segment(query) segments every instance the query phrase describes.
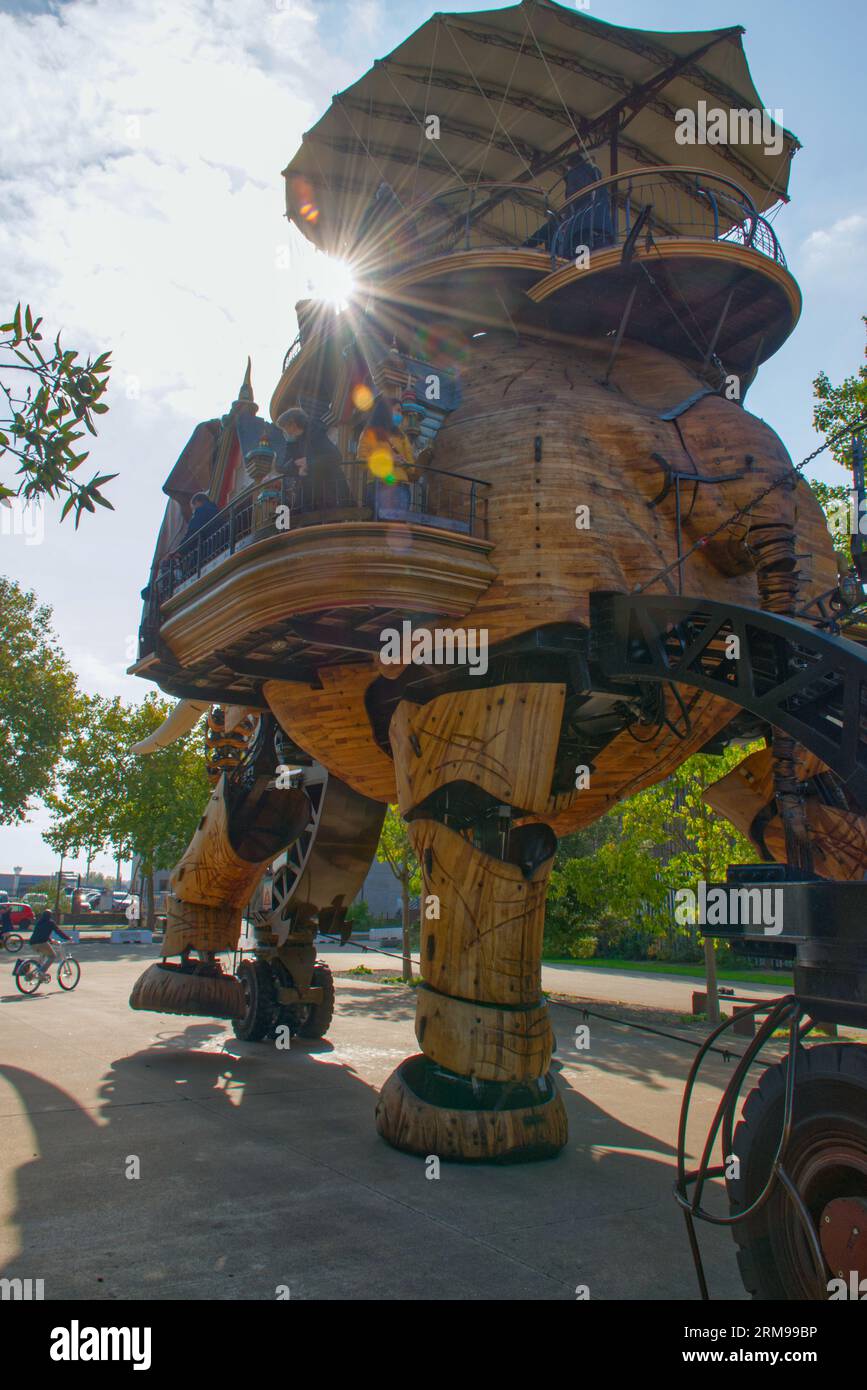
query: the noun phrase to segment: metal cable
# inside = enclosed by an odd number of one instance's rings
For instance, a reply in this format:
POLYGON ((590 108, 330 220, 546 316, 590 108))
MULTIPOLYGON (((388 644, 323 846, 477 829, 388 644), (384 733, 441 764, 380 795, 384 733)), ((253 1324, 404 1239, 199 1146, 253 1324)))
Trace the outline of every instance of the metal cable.
POLYGON ((683 564, 686 559, 698 549, 704 547, 708 542, 749 513, 762 501, 779 487, 791 483, 794 475, 801 475, 804 468, 828 448, 847 435, 862 432, 867 426, 867 413, 859 417, 860 423, 849 425, 834 434, 797 464, 793 466, 793 472, 782 475, 759 492, 749 503, 738 509, 729 517, 699 539, 673 562, 640 585, 632 591, 639 594, 683 564))
MULTIPOLYGON (((554 1006, 581 1013, 584 1017, 594 1017, 600 1020, 663 1037, 697 1049, 703 1049, 707 1040, 690 1039, 653 1026, 607 1015, 581 1004, 571 1004, 558 999, 551 1001, 554 1006)), ((389 951, 350 938, 344 942, 340 936, 324 933, 318 933, 323 939, 336 941, 343 945, 351 945, 367 953, 381 954, 403 961, 403 954, 389 951)), ((707 1049, 716 1053, 729 1062, 734 1058, 742 1059, 746 1055, 733 1050, 713 1048, 707 1049)), ((769 1001, 761 1001, 756 1006, 747 1012, 756 1012, 767 1006, 769 1001)), ((420 965, 420 959, 411 955, 409 959, 415 964, 420 965)), ((728 1027, 733 1020, 726 1020, 723 1027, 728 1027)), ((766 1062, 755 1065, 767 1066, 766 1062)))

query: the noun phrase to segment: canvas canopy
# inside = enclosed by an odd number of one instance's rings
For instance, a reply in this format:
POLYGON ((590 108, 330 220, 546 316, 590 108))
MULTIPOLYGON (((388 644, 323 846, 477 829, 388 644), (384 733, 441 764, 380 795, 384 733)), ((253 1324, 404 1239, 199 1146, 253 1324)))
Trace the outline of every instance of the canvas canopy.
POLYGON ((564 162, 572 151, 589 153, 603 176, 635 168, 689 165, 736 182, 762 212, 786 197, 790 160, 799 144, 793 135, 767 119, 763 143, 741 141, 745 126, 721 143, 679 143, 677 112, 695 112, 699 133, 714 111, 762 111, 763 104, 750 75, 739 27, 704 32, 656 33, 609 25, 551 0, 523 0, 518 5, 469 13, 435 15, 332 102, 328 111, 310 131, 285 171, 288 215, 311 241, 334 255, 346 252, 379 185, 387 183, 405 208, 448 190, 490 183, 519 183, 556 207, 563 201, 564 162))

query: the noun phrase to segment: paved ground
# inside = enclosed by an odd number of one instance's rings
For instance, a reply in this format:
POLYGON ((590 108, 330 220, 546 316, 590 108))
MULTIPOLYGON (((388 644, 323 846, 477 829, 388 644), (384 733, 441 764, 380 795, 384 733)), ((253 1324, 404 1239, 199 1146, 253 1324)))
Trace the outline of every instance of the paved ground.
MULTIPOLYGON (((558 994, 574 994, 583 998, 615 1003, 635 1004, 687 1013, 691 1011, 692 992, 703 988, 702 980, 678 975, 648 974, 572 963, 542 966, 542 982, 544 990, 558 994)), ((371 969, 391 969, 397 974, 401 974, 401 961, 392 956, 335 945, 319 952, 329 959, 334 969, 348 970, 362 963, 371 969)), ((738 995, 758 999, 781 996, 787 992, 786 988, 721 981, 723 987, 735 989, 738 995)))
MULTIPOLYGON (((81 945, 82 983, 73 995, 60 994, 54 983, 31 999, 13 992, 10 959, 0 959, 0 1276, 44 1278, 46 1298, 270 1299, 286 1283, 295 1299, 574 1299, 576 1285, 588 1284, 592 1299, 694 1300, 696 1290, 681 1217, 672 1199, 673 1148, 680 1094, 692 1051, 673 1043, 593 1021, 590 1052, 574 1051, 575 1015, 555 1005, 551 1013, 560 1044, 555 1064, 570 1116, 570 1145, 556 1161, 514 1167, 443 1165, 439 1181, 426 1180, 423 1162, 393 1151, 374 1132, 376 1090, 400 1059, 415 1050, 412 993, 368 981, 340 980, 337 1013, 329 1040, 281 1052, 266 1044, 240 1044, 222 1023, 131 1012, 128 991, 154 948, 81 945), (125 1177, 131 1155, 140 1159, 141 1178, 125 1177)), ((701 1234, 712 1291, 718 1297, 743 1297, 729 1235, 707 1227, 701 1234)), ((695 1147, 729 1068, 716 1058, 698 1095, 695 1147)), ((599 979, 585 969, 579 992, 599 979)))

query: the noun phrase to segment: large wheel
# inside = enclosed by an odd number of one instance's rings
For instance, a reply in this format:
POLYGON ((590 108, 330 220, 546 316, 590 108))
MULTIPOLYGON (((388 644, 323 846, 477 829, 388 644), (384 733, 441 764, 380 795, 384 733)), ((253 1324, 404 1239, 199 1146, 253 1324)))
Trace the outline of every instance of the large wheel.
MULTIPOLYGON (((325 1036, 332 1022, 335 1004, 335 989, 330 967, 319 961, 314 967, 310 986, 322 988, 323 998, 321 1004, 290 1004, 280 1006, 276 1025, 289 1027, 291 1036, 318 1038, 325 1036)), ((291 987, 294 982, 286 967, 280 965, 284 984, 291 987)))
MULTIPOLYGON (((867 1047, 855 1044, 831 1044, 800 1049, 797 1060, 792 1130, 783 1159, 783 1166, 803 1198, 823 1244, 842 1205, 834 1199, 867 1200, 867 1047)), ((739 1247, 738 1261, 745 1288, 754 1298, 766 1300, 814 1300, 818 1298, 815 1265, 794 1204, 778 1182, 772 1197, 759 1211, 731 1229, 739 1247)), ((733 1151, 740 1161, 740 1176, 727 1182, 732 1215, 744 1211, 760 1194, 766 1182, 782 1130, 787 1060, 767 1069, 758 1087, 749 1094, 733 1139, 733 1151)), ((826 1280, 836 1277, 839 1270, 826 1268, 826 1280)))
POLYGON ((26 960, 16 964, 15 977, 16 986, 21 993, 29 995, 34 994, 43 980, 43 976, 35 960, 26 960))
POLYGON ((80 967, 78 962, 72 958, 66 958, 59 963, 57 973, 57 980, 60 987, 68 991, 74 990, 80 981, 80 967))
POLYGON ((271 965, 263 959, 243 960, 238 969, 237 977, 243 988, 246 1007, 243 1016, 232 1023, 237 1038, 247 1041, 261 1041, 273 1035, 280 1011, 277 995, 277 985, 271 965))
MULTIPOLYGON (((385 812, 384 805, 355 792, 320 766, 304 769, 302 784, 310 806, 310 821, 289 849, 275 861, 271 891, 271 908, 254 914, 254 922, 277 935, 278 944, 283 944, 290 932, 306 928, 317 919, 321 930, 332 931, 361 887, 373 861, 385 812)), ((281 762, 290 760, 287 754, 281 756, 281 762)))
POLYGON ((298 1035, 307 1038, 320 1038, 326 1035, 332 1022, 335 1005, 335 988, 330 966, 320 962, 314 968, 311 983, 312 987, 321 987, 323 992, 322 1003, 301 1006, 306 1012, 306 1016, 297 1028, 298 1035))

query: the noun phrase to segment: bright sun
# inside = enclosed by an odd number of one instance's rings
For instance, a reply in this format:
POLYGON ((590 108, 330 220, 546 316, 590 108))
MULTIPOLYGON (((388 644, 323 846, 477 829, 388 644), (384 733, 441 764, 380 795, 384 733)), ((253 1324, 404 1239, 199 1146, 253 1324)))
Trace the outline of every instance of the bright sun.
POLYGON ((347 262, 318 253, 314 257, 310 267, 309 280, 312 297, 329 304, 339 311, 346 309, 355 287, 354 277, 351 268, 347 262))

